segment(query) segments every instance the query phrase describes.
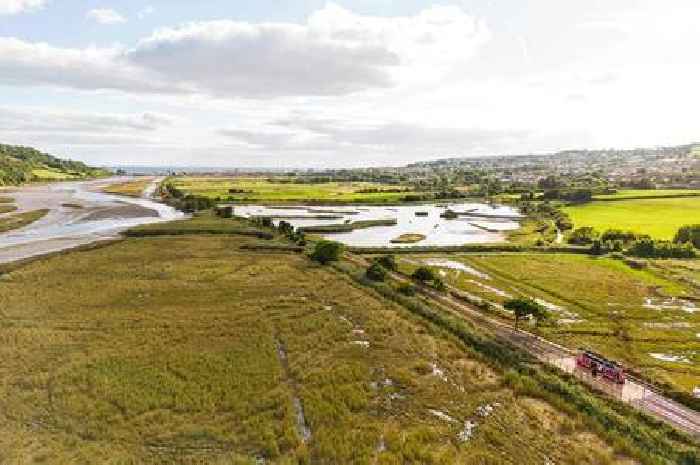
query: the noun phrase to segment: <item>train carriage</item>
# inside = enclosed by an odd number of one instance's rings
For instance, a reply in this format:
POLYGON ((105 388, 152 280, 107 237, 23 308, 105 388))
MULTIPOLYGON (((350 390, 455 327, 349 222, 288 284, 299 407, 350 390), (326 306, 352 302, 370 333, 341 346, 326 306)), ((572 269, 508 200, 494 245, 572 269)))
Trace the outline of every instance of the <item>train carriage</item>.
POLYGON ((577 366, 590 371, 595 376, 599 375, 604 378, 608 379, 619 384, 624 384, 625 380, 625 375, 623 367, 617 363, 607 359, 601 355, 589 350, 581 349, 576 359, 577 366))

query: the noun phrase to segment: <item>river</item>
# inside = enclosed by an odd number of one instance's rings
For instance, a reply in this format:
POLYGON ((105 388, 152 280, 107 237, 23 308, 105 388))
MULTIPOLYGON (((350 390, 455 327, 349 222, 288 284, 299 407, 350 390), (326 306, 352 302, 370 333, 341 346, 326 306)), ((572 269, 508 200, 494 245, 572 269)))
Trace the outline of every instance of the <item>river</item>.
POLYGON ((41 219, 25 227, 0 234, 0 263, 5 263, 117 237, 119 232, 137 225, 167 221, 183 218, 183 214, 168 206, 150 199, 159 180, 154 178, 140 199, 109 194, 101 192, 102 188, 110 184, 132 180, 133 178, 118 177, 91 181, 67 182, 26 186, 8 191, 2 191, 2 195, 14 198, 18 210, 0 217, 20 212, 41 209, 49 209, 49 213, 41 219))

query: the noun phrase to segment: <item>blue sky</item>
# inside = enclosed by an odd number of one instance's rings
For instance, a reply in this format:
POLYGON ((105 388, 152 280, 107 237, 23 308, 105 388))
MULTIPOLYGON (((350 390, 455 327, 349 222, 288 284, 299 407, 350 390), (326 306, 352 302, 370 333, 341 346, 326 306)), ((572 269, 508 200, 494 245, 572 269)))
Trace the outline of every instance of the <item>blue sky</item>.
POLYGON ((624 147, 684 143, 700 140, 696 112, 700 102, 696 79, 700 73, 697 52, 700 41, 695 30, 700 8, 697 1, 623 0, 616 1, 474 0, 431 2, 426 0, 240 1, 0 0, 0 142, 23 144, 97 164, 126 164, 244 166, 325 166, 394 165, 430 158, 540 152, 579 147, 624 147))

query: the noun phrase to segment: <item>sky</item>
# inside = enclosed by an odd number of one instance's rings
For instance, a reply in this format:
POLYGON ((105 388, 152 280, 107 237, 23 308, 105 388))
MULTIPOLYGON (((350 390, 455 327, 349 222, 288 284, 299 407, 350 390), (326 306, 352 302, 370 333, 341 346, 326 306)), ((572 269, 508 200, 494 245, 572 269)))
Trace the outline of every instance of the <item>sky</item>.
POLYGON ((536 153, 579 148, 623 148, 700 142, 700 93, 697 89, 700 75, 700 2, 693 0, 445 0, 439 3, 423 0, 255 0, 148 0, 0 0, 0 143, 29 145, 58 155, 98 165, 134 165, 293 168, 392 166, 436 158, 536 153))

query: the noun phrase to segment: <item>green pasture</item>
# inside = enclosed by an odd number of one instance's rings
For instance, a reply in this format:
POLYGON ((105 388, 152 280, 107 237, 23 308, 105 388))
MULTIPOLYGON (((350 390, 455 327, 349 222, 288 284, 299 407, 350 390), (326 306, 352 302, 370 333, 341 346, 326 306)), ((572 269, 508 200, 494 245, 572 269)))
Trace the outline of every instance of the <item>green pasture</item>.
POLYGON ((651 199, 641 199, 610 202, 593 202, 577 205, 562 207, 563 211, 569 214, 576 228, 584 226, 590 226, 601 232, 610 229, 616 229, 627 230, 642 234, 647 234, 656 239, 672 239, 679 228, 684 225, 700 223, 700 197, 689 197, 685 198, 651 199))

